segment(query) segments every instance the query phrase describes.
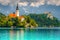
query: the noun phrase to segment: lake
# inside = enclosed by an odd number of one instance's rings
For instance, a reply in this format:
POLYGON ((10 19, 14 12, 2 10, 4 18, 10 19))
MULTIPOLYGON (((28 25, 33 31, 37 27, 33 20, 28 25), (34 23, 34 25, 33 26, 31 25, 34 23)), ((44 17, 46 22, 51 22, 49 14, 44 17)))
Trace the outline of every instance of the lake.
POLYGON ((0 40, 60 40, 60 29, 21 29, 17 30, 5 29, 0 29, 0 40))

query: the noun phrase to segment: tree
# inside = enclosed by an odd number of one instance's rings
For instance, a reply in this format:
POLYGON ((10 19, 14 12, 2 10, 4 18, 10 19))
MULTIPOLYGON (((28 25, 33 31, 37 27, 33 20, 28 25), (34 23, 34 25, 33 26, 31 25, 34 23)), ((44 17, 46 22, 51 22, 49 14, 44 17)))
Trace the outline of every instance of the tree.
POLYGON ((8 21, 7 24, 9 27, 13 26, 13 22, 12 21, 8 21))

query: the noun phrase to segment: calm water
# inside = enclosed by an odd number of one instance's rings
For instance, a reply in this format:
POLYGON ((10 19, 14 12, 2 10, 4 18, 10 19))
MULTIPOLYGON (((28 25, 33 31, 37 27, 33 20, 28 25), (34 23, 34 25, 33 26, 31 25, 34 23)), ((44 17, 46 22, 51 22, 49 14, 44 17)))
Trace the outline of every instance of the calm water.
POLYGON ((0 40, 60 40, 60 30, 58 29, 55 30, 51 29, 37 29, 27 30, 29 29, 25 30, 22 29, 18 30, 6 30, 0 29, 0 40))

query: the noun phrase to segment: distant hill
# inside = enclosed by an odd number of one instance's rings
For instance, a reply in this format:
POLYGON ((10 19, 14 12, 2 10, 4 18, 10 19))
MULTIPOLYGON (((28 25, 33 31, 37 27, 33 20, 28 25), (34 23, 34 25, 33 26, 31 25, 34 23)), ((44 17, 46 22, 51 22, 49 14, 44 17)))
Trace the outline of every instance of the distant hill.
POLYGON ((0 13, 0 17, 4 17, 6 16, 2 13, 0 13))
POLYGON ((36 21, 39 27, 60 27, 60 21, 50 13, 44 13, 42 14, 31 14, 27 15, 29 16, 36 21))

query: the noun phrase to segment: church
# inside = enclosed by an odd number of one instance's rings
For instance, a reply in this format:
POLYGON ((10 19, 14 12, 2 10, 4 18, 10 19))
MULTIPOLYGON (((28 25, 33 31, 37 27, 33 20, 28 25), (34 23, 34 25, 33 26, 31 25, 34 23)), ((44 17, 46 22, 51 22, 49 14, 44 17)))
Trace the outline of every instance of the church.
POLYGON ((25 19, 24 16, 19 16, 19 10, 18 5, 17 3, 16 12, 12 13, 9 14, 10 17, 13 18, 19 17, 21 20, 22 21, 25 19))

